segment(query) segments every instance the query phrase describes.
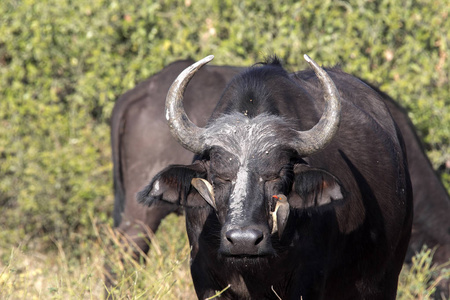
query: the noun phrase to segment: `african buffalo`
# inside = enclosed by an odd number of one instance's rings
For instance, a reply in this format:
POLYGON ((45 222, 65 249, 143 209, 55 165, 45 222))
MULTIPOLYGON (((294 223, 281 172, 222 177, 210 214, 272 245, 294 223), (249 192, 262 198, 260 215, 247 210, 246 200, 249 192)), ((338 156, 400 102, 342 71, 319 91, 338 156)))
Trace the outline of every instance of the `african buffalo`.
MULTIPOLYGON (((136 193, 165 166, 171 164, 185 164, 192 161, 192 154, 183 148, 171 137, 162 112, 166 95, 170 85, 182 70, 194 62, 188 60, 173 63, 119 98, 114 108, 111 125, 112 148, 113 152, 115 197, 114 216, 115 226, 122 232, 131 237, 144 252, 148 250, 148 236, 142 226, 148 226, 155 232, 162 218, 173 211, 179 211, 178 207, 165 203, 145 209, 135 201, 136 193)), ((439 263, 446 262, 450 256, 450 236, 449 231, 450 199, 423 151, 414 129, 405 112, 388 96, 372 87, 381 95, 404 137, 408 155, 408 162, 414 194, 414 207, 415 213, 412 236, 408 254, 408 259, 425 244, 431 247, 440 245, 435 254, 434 261, 439 263)), ((245 68, 205 65, 191 81, 185 93, 184 106, 190 118, 200 126, 204 126, 227 83, 245 68)))
POLYGON ((162 170, 138 195, 138 201, 154 208, 164 203, 183 207, 186 215, 186 227, 191 248, 191 272, 197 295, 201 300, 230 285, 221 297, 232 299, 395 299, 398 279, 408 246, 412 223, 412 191, 402 137, 380 95, 361 81, 337 69, 324 70, 307 56, 305 58, 314 71, 302 71, 290 77, 275 56, 262 65, 252 67, 232 79, 225 90, 206 126, 200 128, 190 121, 183 107, 184 91, 195 72, 211 60, 210 56, 190 66, 180 74, 169 89, 166 102, 166 117, 170 131, 179 144, 196 155, 191 165, 171 165, 162 170))

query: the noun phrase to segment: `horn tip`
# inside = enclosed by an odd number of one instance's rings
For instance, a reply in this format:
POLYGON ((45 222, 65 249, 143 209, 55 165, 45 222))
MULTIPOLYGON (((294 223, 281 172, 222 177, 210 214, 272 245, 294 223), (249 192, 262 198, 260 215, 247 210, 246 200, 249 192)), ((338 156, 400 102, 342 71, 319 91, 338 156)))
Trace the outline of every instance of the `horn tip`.
POLYGON ((306 54, 304 54, 304 58, 313 70, 315 70, 316 75, 318 71, 320 73, 324 72, 317 63, 306 54))
POLYGON ((317 63, 306 54, 304 54, 304 58, 310 66, 314 69, 319 69, 319 67, 317 63))
POLYGON ((210 55, 206 56, 203 60, 207 62, 209 62, 213 60, 214 59, 214 55, 210 55))

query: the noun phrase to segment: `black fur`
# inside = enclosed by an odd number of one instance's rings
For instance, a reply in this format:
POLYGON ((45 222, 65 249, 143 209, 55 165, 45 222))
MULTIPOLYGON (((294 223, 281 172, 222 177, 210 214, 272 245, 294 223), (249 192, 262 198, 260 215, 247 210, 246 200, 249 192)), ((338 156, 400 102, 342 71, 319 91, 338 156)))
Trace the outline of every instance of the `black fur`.
POLYGON ((139 197, 147 202, 145 195, 157 194, 155 199, 174 202, 173 194, 188 200, 186 212, 188 237, 193 250, 191 270, 198 298, 204 299, 230 284, 230 288, 221 295, 225 299, 276 299, 275 291, 283 299, 395 299, 397 282, 409 239, 412 219, 412 193, 401 136, 390 114, 378 93, 355 78, 336 69, 327 69, 342 97, 341 125, 338 134, 327 148, 308 157, 299 157, 295 149, 290 148, 293 130, 307 130, 316 124, 324 108, 322 88, 311 71, 300 72, 293 78, 282 67, 276 56, 265 64, 254 66, 233 79, 225 90, 208 124, 205 136, 209 146, 203 154, 196 157, 197 163, 191 166, 170 166, 158 175, 139 197), (271 233, 274 225, 271 213, 277 203, 272 196, 281 194, 288 197, 290 212, 285 231, 281 237, 271 233), (198 193, 190 187, 190 180, 196 176, 207 179, 214 188, 217 211, 203 205, 198 193), (192 172, 195 165, 201 166, 205 172, 192 172), (189 203, 198 203, 198 209, 194 209, 189 203), (152 189, 158 183, 158 191, 152 189))

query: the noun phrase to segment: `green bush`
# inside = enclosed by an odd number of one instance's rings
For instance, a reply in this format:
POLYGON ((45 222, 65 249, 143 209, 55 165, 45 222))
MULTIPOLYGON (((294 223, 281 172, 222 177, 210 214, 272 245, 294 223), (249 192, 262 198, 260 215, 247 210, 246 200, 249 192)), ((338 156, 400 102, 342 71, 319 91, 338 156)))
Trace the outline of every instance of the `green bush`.
POLYGON ((54 240, 62 241, 64 246, 74 245, 79 247, 80 241, 93 234, 89 216, 94 216, 103 222, 109 222, 113 204, 108 120, 117 97, 172 61, 189 57, 198 59, 209 54, 216 54, 215 64, 250 65, 273 53, 279 55, 291 71, 307 67, 301 56, 306 53, 325 65, 340 64, 343 69, 377 84, 406 107, 422 138, 435 168, 440 168, 444 182, 450 190, 450 86, 449 82, 450 8, 446 0, 430 1, 421 0, 341 1, 222 1, 200 0, 123 1, 15 0, 5 0, 0 3, 0 160, 0 202, 1 224, 0 244, 4 246, 21 243, 47 247, 54 240))

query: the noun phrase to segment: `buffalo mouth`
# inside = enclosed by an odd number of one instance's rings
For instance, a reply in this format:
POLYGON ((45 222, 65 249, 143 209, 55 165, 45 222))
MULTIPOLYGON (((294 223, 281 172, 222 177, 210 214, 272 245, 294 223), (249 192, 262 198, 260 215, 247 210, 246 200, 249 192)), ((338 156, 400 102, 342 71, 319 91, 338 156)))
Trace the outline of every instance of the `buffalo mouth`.
POLYGON ((258 255, 234 255, 224 254, 220 253, 220 260, 223 265, 234 269, 241 270, 239 269, 245 270, 252 269, 262 269, 267 268, 274 257, 276 257, 274 253, 270 253, 258 255))
POLYGON ((255 249, 238 249, 231 247, 225 247, 222 245, 219 250, 219 253, 221 256, 236 259, 246 259, 250 260, 254 259, 265 258, 275 256, 275 251, 272 246, 269 244, 263 247, 259 247, 255 249))
POLYGON ((262 253, 256 254, 233 254, 226 251, 221 251, 220 249, 219 254, 222 255, 224 257, 226 257, 238 259, 254 259, 271 257, 275 256, 275 252, 273 251, 267 251, 262 253))

